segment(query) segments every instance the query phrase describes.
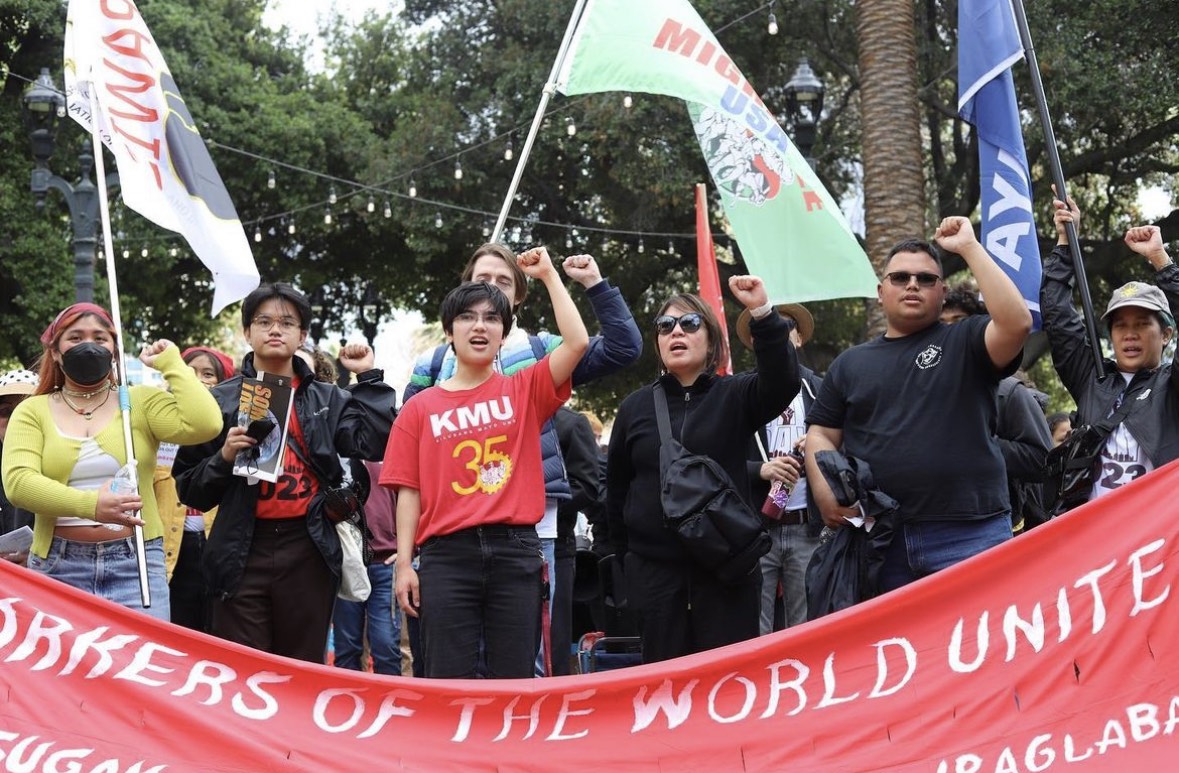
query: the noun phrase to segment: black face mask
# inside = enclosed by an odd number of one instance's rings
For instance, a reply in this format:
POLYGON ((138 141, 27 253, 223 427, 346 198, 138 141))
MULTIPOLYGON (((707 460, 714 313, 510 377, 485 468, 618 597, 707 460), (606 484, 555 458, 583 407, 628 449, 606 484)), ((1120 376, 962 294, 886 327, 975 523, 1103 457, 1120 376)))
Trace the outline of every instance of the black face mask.
POLYGON ((62 354, 62 368, 66 376, 80 386, 90 386, 95 385, 102 381, 110 374, 112 366, 112 356, 109 350, 95 343, 88 342, 75 345, 62 354))

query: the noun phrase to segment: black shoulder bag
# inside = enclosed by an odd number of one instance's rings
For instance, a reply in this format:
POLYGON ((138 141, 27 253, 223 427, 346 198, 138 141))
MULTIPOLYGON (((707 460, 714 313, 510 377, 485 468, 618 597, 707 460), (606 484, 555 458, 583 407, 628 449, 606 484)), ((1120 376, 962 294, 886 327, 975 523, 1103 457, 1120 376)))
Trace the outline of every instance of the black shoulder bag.
POLYGON ((1050 518, 1060 515, 1085 503, 1089 499, 1094 483, 1094 472, 1103 447, 1112 431, 1127 418, 1137 400, 1125 395, 1120 406, 1106 419, 1074 428, 1063 443, 1049 451, 1046 463, 1045 505, 1050 518))
POLYGON ((676 533, 691 558, 726 584, 737 584, 758 568, 759 559, 771 549, 771 541, 760 517, 737 492, 727 472, 707 455, 693 454, 672 436, 667 401, 661 384, 653 387, 660 438, 661 500, 665 525, 676 533))

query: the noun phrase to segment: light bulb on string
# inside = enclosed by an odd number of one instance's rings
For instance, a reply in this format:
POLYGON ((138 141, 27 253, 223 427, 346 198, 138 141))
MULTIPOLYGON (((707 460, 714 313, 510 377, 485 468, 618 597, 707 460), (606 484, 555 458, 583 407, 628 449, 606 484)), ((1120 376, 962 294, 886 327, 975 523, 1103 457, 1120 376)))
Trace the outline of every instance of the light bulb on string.
POLYGON ((417 194, 417 190, 416 185, 412 177, 411 177, 408 190, 408 194, 410 198, 416 198, 417 194))
POLYGON ((670 238, 668 241, 668 247, 667 245, 668 252, 674 254, 675 250, 673 242, 670 238))
POLYGON ((491 233, 491 226, 484 222, 482 233, 485 238, 490 237, 491 233))
POLYGON ((267 188, 271 190, 276 189, 276 178, 275 173, 273 169, 270 169, 268 175, 267 184, 267 188))
POLYGON ((129 249, 124 248, 123 252, 122 253, 122 257, 125 259, 130 257, 130 253, 129 249))
POLYGON ((325 225, 331 225, 333 219, 330 207, 325 207, 324 217, 324 221, 323 221, 325 225))
POLYGON ((338 198, 334 185, 329 188, 328 204, 332 205, 337 204, 338 198))
POLYGON ((178 250, 175 246, 171 247, 169 251, 169 255, 174 258, 178 255, 178 250))
POLYGON ((288 234, 293 236, 296 232, 296 225, 294 221, 291 221, 288 225, 288 234))
POLYGON ((386 219, 391 218, 392 213, 391 206, 388 200, 385 200, 384 205, 383 211, 383 215, 386 219))
POLYGON ((463 176, 463 172, 460 159, 456 158, 454 172, 454 177, 456 181, 462 180, 463 176))
POLYGON ((771 11, 769 14, 767 29, 768 34, 772 35, 777 35, 779 31, 779 26, 775 14, 771 11))
POLYGON ((575 136, 577 132, 577 128, 572 117, 566 117, 566 134, 570 137, 575 136))
POLYGON ((644 240, 640 237, 637 247, 637 251, 639 254, 643 254, 645 250, 644 240))
POLYGON ((375 201, 371 195, 367 201, 366 209, 368 213, 374 213, 376 206, 375 201))
POLYGON ((255 243, 260 243, 262 240, 262 233, 259 227, 255 229, 254 235, 254 239, 255 243))
POLYGON ((566 249, 572 249, 573 245, 573 240, 571 234, 567 234, 565 240, 565 245, 566 249))
POLYGON ((623 104, 624 108, 629 109, 633 106, 633 97, 629 94, 625 94, 623 98, 623 104))
POLYGON ((436 215, 435 223, 435 227, 440 229, 443 225, 443 220, 440 213, 436 215))
POLYGON ((511 136, 509 136, 505 147, 504 154, 504 161, 511 161, 514 155, 514 151, 511 136))
POLYGON ((141 250, 141 257, 145 258, 148 257, 149 252, 147 247, 145 245, 141 250))

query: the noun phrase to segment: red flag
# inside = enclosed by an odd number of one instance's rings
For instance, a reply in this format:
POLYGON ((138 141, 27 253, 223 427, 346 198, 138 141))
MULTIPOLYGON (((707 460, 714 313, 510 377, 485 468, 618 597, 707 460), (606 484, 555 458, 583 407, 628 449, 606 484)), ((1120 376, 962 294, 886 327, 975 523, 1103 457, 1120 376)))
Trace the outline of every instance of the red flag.
MULTIPOLYGON (((705 184, 696 184, 696 216, 698 279, 698 294, 710 306, 720 325, 723 337, 727 343, 729 338, 714 247, 709 224, 705 184)), ((718 369, 718 375, 726 375, 732 373, 731 356, 718 369)))

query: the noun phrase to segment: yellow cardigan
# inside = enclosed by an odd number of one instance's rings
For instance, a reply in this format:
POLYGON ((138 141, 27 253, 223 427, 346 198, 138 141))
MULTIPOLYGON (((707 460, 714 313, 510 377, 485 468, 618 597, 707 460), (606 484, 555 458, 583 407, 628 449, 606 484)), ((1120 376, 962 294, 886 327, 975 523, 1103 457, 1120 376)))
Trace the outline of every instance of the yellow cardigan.
MULTIPOLYGON (((77 460, 82 441, 62 436, 51 417, 48 394, 27 398, 17 407, 10 420, 3 446, 2 474, 5 491, 12 504, 35 513, 34 541, 30 552, 42 557, 47 557, 57 517, 94 518, 99 492, 78 490, 66 485, 77 460)), ((145 540, 162 536, 163 529, 151 483, 160 441, 190 446, 214 439, 221 431, 223 419, 215 399, 183 361, 176 346, 170 346, 158 355, 154 366, 163 373, 171 392, 146 384, 130 388, 132 440, 136 458, 145 540)), ((127 460, 121 412, 121 410, 95 438, 102 449, 122 463, 127 460)))

